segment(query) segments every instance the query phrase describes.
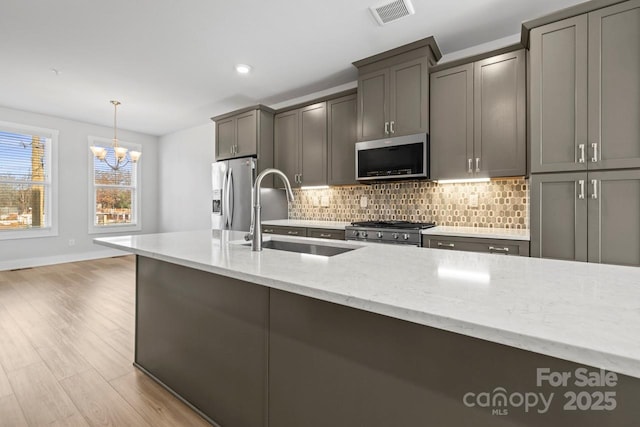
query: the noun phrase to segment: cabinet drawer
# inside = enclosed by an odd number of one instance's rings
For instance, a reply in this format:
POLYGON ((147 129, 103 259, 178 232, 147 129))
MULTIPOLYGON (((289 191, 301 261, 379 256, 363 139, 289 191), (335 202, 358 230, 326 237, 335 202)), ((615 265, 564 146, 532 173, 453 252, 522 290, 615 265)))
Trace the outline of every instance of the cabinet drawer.
POLYGON ((496 239, 470 238, 442 237, 428 237, 422 246, 431 248, 474 252, 491 253, 505 255, 510 255, 529 256, 529 241, 519 241, 496 239))
POLYGON ((270 234, 274 234, 285 235, 307 237, 307 229, 303 227, 296 227, 276 226, 272 226, 262 225, 262 229, 263 233, 270 234))
POLYGON ((316 229, 313 228, 307 228, 307 237, 322 238, 338 240, 345 240, 345 231, 343 230, 316 229))

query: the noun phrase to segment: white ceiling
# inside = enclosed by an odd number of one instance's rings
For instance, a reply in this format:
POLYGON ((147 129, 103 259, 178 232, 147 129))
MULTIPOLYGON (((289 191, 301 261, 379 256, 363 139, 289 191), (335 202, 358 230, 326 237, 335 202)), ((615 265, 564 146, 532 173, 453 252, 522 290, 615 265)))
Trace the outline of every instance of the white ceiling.
POLYGON ((0 105, 8 107, 110 126, 112 122, 111 98, 120 100, 119 127, 155 135, 161 135, 208 121, 209 117, 256 103, 274 104, 312 92, 320 91, 355 80, 356 72, 351 62, 431 35, 435 37, 443 53, 447 54, 518 33, 521 22, 582 1, 578 0, 413 0, 416 14, 383 27, 376 25, 368 10, 369 6, 381 4, 377 0, 113 0, 2 0, 0 11, 0 105), (250 76, 237 75, 233 67, 237 63, 248 63, 254 68, 250 76), (60 72, 57 76, 50 68, 57 68, 60 72))

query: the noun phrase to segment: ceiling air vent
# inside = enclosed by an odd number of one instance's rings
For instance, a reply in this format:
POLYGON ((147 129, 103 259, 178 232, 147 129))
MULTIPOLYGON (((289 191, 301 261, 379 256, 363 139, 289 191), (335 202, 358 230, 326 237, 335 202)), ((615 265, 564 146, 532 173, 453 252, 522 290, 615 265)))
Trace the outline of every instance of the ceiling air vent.
POLYGON ((370 7, 371 12, 378 24, 382 26, 388 23, 410 15, 413 15, 415 12, 410 0, 398 0, 375 7, 370 7))

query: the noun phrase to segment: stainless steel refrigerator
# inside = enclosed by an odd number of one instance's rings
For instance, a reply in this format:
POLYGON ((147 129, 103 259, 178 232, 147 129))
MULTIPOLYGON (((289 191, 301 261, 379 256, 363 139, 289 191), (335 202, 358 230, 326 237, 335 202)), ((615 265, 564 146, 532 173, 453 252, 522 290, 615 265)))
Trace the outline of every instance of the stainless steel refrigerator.
MULTIPOLYGON (((249 231, 251 219, 251 189, 256 177, 257 159, 252 156, 212 163, 212 229, 225 230, 249 231)), ((261 192, 262 220, 279 219, 286 219, 288 215, 288 206, 285 190, 262 188, 261 192)))

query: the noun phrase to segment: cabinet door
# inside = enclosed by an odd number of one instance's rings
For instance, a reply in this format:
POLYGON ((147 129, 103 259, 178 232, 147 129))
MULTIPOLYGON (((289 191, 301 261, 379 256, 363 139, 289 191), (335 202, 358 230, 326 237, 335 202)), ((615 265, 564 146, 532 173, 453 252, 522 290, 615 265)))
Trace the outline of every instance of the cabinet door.
POLYGON ((473 64, 467 64, 461 66, 433 73, 430 75, 431 85, 430 101, 431 107, 431 178, 436 179, 468 178, 473 172, 471 163, 473 155, 473 64))
POLYGON ((356 108, 356 94, 327 101, 328 151, 328 184, 333 185, 355 184, 355 158, 356 124, 357 117, 356 108))
POLYGON ((587 142, 587 16, 583 15, 535 28, 531 32, 530 44, 531 74, 530 112, 531 128, 531 171, 535 173, 540 172, 586 170, 587 142))
POLYGON ((357 133, 358 141, 364 141, 384 138, 388 136, 388 118, 389 74, 388 69, 378 71, 369 73, 360 76, 358 80, 358 128, 357 133))
POLYGON ((526 175, 526 98, 525 52, 521 50, 490 58, 474 63, 474 168, 476 176, 493 177, 526 175))
POLYGON ((640 167, 640 0, 633 0, 589 13, 589 156, 589 169, 607 169, 640 167))
POLYGON ((389 117, 389 128, 391 136, 400 136, 428 132, 429 128, 429 83, 427 58, 425 57, 399 65, 390 68, 389 117))
POLYGON ((235 142, 235 122, 233 117, 216 122, 216 159, 218 160, 232 158, 233 156, 233 149, 235 142))
POLYGON ((640 170, 624 170, 626 171, 590 172, 588 178, 589 197, 588 202, 588 261, 592 262, 627 265, 640 266, 640 170))
MULTIPOLYGON (((299 186, 295 177, 299 173, 298 164, 299 153, 298 152, 298 110, 293 110, 276 115, 274 119, 274 162, 275 168, 280 169, 287 177, 293 187, 299 186)), ((282 184, 276 184, 282 180, 277 179, 275 184, 281 188, 282 184)))
POLYGON ((540 174, 531 176, 531 256, 536 257, 583 261, 587 261, 587 172, 576 172, 556 174, 540 174))
POLYGON ((246 113, 236 116, 236 157, 257 155, 257 110, 253 110, 246 113))
POLYGON ((306 186, 327 185, 327 119, 326 102, 321 103, 315 104, 300 109, 299 118, 299 147, 301 183, 306 186))

